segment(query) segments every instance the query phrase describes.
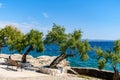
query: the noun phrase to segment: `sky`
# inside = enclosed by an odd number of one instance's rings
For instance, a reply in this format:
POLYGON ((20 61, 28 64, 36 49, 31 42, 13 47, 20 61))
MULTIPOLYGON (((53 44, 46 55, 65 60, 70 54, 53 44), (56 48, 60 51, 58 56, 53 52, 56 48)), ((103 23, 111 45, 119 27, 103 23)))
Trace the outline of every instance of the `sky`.
POLYGON ((53 23, 63 26, 66 28, 66 33, 70 33, 74 31, 75 30, 80 29, 82 32, 82 39, 101 40, 115 40, 120 39, 120 0, 0 0, 0 28, 6 27, 4 26, 7 25, 13 25, 15 26, 23 32, 28 34, 29 30, 34 29, 41 31, 45 34, 47 34, 48 30, 51 30, 53 23))

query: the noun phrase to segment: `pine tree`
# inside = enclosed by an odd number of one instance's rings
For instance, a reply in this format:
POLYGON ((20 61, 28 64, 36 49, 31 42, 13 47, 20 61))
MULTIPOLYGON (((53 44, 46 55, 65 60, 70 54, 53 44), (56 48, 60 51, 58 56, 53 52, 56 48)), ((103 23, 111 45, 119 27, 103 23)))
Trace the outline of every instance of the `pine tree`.
POLYGON ((61 54, 55 59, 53 61, 50 65, 49 67, 51 68, 55 68, 57 67, 57 63, 58 65, 62 60, 67 58, 68 57, 72 57, 78 54, 79 54, 81 59, 83 60, 87 60, 88 58, 87 52, 91 50, 91 48, 87 40, 83 41, 81 39, 82 35, 80 30, 74 30, 74 32, 72 33, 66 34, 65 32, 65 28, 60 26, 60 25, 53 24, 53 26, 52 30, 48 32, 44 41, 45 44, 51 44, 51 43, 55 44, 59 46, 59 49, 61 54), (67 50, 71 51, 69 52, 71 53, 67 53, 67 50))
POLYGON ((115 42, 114 46, 112 50, 105 50, 105 51, 100 48, 98 48, 96 49, 96 53, 98 57, 98 67, 99 69, 103 69, 109 61, 109 63, 110 63, 114 71, 114 73, 113 80, 119 80, 120 79, 119 72, 117 68, 117 65, 120 64, 120 40, 119 40, 115 41, 115 42))
POLYGON ((22 62, 25 63, 26 63, 26 57, 31 51, 36 50, 38 52, 42 52, 44 49, 43 40, 42 42, 43 33, 38 31, 39 30, 33 30, 33 29, 28 33, 23 36, 24 37, 19 38, 16 40, 15 41, 12 47, 13 49, 14 50, 15 50, 21 53, 22 53, 24 49, 25 51, 25 52, 22 57, 22 62))

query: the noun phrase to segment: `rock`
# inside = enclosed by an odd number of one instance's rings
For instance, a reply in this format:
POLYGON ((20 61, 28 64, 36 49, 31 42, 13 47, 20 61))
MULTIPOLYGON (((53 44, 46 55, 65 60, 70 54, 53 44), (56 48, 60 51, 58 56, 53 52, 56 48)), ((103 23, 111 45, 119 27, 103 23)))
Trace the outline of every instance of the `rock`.
MULTIPOLYGON (((51 65, 49 64, 58 56, 40 56, 38 57, 33 60, 29 60, 30 63, 34 65, 40 65, 36 67, 39 67, 51 65)), ((60 67, 64 67, 69 66, 69 62, 65 60, 61 61, 57 66, 60 67)))
MULTIPOLYGON (((19 60, 20 59, 21 61, 22 55, 23 54, 12 54, 12 56, 11 54, 12 59, 16 59, 19 60)), ((10 54, 0 54, 0 57, 7 58, 11 55, 10 54)), ((27 55, 27 59, 32 59, 34 58, 30 55, 27 55)))
POLYGON ((0 57, 4 58, 8 58, 10 56, 6 54, 0 54, 0 57))
POLYGON ((27 55, 27 59, 32 59, 34 58, 30 55, 27 55))
POLYGON ((22 55, 20 54, 14 54, 10 56, 12 57, 11 58, 15 60, 19 60, 20 61, 22 57, 22 55))
MULTIPOLYGON (((36 58, 34 58, 30 55, 27 55, 27 62, 29 62, 31 64, 35 67, 39 67, 51 65, 49 64, 58 56, 40 56, 36 58)), ((69 66, 69 62, 65 60, 61 61, 57 66, 60 67, 68 67, 69 66)), ((11 57, 12 59, 21 61, 22 55, 20 54, 15 54, 11 55, 11 57)), ((8 58, 10 56, 7 54, 0 54, 0 56, 4 58, 8 58)))
POLYGON ((57 69, 53 69, 45 67, 41 67, 40 69, 39 67, 39 72, 52 75, 55 76, 61 75, 64 74, 65 75, 66 74, 65 70, 62 70, 62 68, 60 69, 61 68, 57 69))

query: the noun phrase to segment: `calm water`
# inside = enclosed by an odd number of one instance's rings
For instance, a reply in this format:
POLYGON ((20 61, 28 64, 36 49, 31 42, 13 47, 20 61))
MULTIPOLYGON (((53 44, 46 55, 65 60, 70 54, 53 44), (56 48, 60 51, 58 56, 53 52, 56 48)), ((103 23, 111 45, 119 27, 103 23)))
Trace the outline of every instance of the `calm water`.
MULTIPOLYGON (((90 58, 86 61, 81 61, 79 56, 77 56, 73 58, 69 58, 67 59, 71 62, 71 66, 78 67, 86 67, 97 68, 97 58, 95 52, 91 51, 93 52, 88 53, 89 57, 90 58)), ((101 41, 102 42, 98 41, 97 42, 93 41, 95 42, 90 42, 91 46, 94 47, 101 47, 103 50, 112 49, 112 48, 114 44, 114 42, 110 41, 103 41, 105 42, 101 41)), ((107 70, 113 70, 109 63, 107 63, 107 67, 104 68, 107 70)))
MULTIPOLYGON (((88 52, 89 58, 87 61, 81 61, 79 55, 78 55, 74 57, 67 58, 68 61, 70 61, 70 65, 73 67, 86 67, 97 68, 97 61, 95 52, 90 52, 89 54, 88 52)), ((34 51, 29 54, 33 56, 33 57, 37 57, 42 55, 57 56, 61 53, 58 51, 58 49, 59 47, 55 45, 51 44, 52 45, 46 45, 45 47, 45 51, 41 53, 37 53, 34 51)), ((113 47, 114 43, 113 41, 93 41, 89 42, 93 48, 94 47, 97 46, 95 47, 100 47, 105 50, 107 49, 111 49, 113 47)), ((7 47, 2 49, 2 53, 11 54, 13 54, 13 52, 10 52, 7 47)), ((109 63, 108 63, 106 68, 104 69, 108 70, 112 70, 112 69, 109 63)))

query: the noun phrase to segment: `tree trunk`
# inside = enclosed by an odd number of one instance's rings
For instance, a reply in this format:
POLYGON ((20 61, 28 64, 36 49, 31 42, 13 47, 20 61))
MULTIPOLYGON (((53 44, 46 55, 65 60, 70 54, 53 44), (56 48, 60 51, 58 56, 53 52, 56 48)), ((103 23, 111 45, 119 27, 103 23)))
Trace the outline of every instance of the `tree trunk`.
POLYGON ((77 54, 61 54, 61 55, 54 59, 50 65, 49 68, 57 68, 57 64, 61 63, 60 62, 68 57, 72 57, 76 55, 77 54))
POLYGON ((120 80, 119 71, 115 68, 117 67, 113 67, 114 71, 113 80, 120 80))
POLYGON ((50 65, 49 68, 57 68, 57 64, 58 64, 63 60, 68 57, 67 56, 66 54, 61 54, 61 55, 54 59, 50 65))
POLYGON ((33 46, 31 44, 30 46, 24 54, 23 53, 22 59, 22 63, 26 63, 26 57, 33 48, 33 46))

